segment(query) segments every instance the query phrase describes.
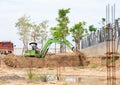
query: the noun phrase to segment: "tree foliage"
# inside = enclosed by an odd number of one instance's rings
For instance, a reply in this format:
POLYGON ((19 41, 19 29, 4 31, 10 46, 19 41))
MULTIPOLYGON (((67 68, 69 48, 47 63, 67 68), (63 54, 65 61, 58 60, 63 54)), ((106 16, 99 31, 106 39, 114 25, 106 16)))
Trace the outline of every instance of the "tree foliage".
POLYGON ((20 18, 19 17, 18 21, 15 26, 16 26, 18 30, 17 34, 20 36, 20 40, 23 42, 24 48, 23 46, 23 51, 27 50, 28 48, 29 35, 31 27, 31 24, 29 23, 30 19, 30 17, 26 16, 24 16, 20 18))
POLYGON ((14 25, 17 27, 18 31, 18 35, 20 36, 20 40, 22 41, 24 46, 23 47, 23 52, 28 49, 28 44, 29 42, 33 42, 40 43, 38 42, 42 43, 43 46, 43 40, 44 42, 47 38, 47 29, 48 25, 47 24, 47 20, 42 21, 40 24, 30 23, 30 17, 26 16, 22 16, 24 17, 19 18, 17 23, 14 25))
POLYGON ((40 42, 42 45, 43 48, 45 42, 47 41, 48 37, 48 31, 47 30, 48 26, 48 22, 49 21, 45 20, 43 21, 39 24, 41 28, 41 33, 40 31, 41 34, 40 35, 41 37, 40 42))
POLYGON ((48 26, 47 23, 49 21, 45 20, 43 21, 39 24, 38 25, 34 23, 32 24, 31 35, 31 39, 32 41, 37 43, 41 43, 46 40, 47 40, 47 32, 48 34, 47 29, 48 26))
POLYGON ((69 35, 68 25, 69 21, 69 19, 67 15, 69 13, 70 9, 70 8, 66 9, 59 9, 58 16, 58 18, 56 18, 57 23, 58 22, 57 26, 51 28, 52 33, 53 37, 61 39, 63 39, 67 36, 69 35))
MULTIPOLYGON (((59 9, 58 14, 58 18, 56 18, 57 23, 58 22, 57 26, 53 27, 51 27, 51 32, 53 37, 55 38, 62 39, 60 40, 67 39, 65 38, 69 35, 68 22, 69 24, 69 19, 67 15, 70 11, 70 8, 66 9, 59 9)), ((60 51, 63 52, 65 51, 65 45, 62 43, 60 46, 60 51)))
POLYGON ((96 32, 97 28, 94 27, 94 25, 90 25, 89 27, 89 31, 92 32, 96 32))
POLYGON ((85 35, 85 28, 86 22, 82 21, 84 22, 80 22, 76 24, 71 28, 70 29, 71 35, 72 33, 73 40, 76 44, 76 49, 80 50, 80 41, 85 35))

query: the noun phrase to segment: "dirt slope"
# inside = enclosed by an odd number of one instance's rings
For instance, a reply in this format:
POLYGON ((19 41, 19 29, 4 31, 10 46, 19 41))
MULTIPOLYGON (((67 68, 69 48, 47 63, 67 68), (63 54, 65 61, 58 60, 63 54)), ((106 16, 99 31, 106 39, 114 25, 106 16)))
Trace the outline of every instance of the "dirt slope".
MULTIPOLYGON (((51 67, 58 66, 77 66, 81 65, 81 63, 79 57, 79 56, 74 53, 59 53, 61 54, 53 55, 48 55, 44 58, 27 57, 25 57, 19 56, 19 57, 14 55, 10 55, 4 56, 3 60, 7 66, 14 67, 26 68, 35 67, 39 68, 44 67, 49 67, 53 66, 51 67)), ((82 56, 84 57, 83 53, 82 56)), ((85 60, 85 58, 83 58, 84 60, 85 60)), ((82 61, 84 62, 86 61, 84 61, 82 61)))

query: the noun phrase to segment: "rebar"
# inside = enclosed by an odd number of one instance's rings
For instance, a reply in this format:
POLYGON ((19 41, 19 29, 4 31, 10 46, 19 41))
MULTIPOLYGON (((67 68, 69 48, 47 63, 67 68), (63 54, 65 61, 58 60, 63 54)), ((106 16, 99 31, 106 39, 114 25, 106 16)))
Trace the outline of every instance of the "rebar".
POLYGON ((116 51, 115 53, 116 49, 116 40, 115 42, 116 36, 116 29, 114 25, 115 19, 115 5, 113 6, 111 6, 111 14, 110 11, 110 7, 109 3, 106 7, 106 26, 107 24, 106 29, 106 60, 107 74, 107 85, 116 85, 116 70, 115 59, 116 51))

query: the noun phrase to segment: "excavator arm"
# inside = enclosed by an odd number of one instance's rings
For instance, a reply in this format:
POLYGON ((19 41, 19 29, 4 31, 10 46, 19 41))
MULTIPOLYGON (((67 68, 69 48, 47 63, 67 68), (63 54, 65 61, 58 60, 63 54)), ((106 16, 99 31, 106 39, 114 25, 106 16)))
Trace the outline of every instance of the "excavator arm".
POLYGON ((25 55, 26 57, 31 55, 32 56, 39 58, 45 58, 45 56, 48 50, 50 45, 53 43, 58 43, 59 44, 63 43, 72 50, 72 51, 77 53, 79 57, 80 65, 86 65, 87 63, 86 58, 83 53, 82 53, 78 50, 74 50, 74 48, 72 44, 68 41, 66 40, 55 39, 51 39, 49 40, 48 40, 39 54, 36 53, 35 50, 30 50, 26 51, 25 55))
POLYGON ((73 46, 69 41, 64 39, 63 41, 59 39, 51 39, 47 41, 40 53, 40 54, 37 55, 37 57, 42 58, 44 58, 49 48, 49 47, 52 43, 56 43, 60 44, 63 43, 67 46, 73 51, 74 51, 74 47, 73 46))

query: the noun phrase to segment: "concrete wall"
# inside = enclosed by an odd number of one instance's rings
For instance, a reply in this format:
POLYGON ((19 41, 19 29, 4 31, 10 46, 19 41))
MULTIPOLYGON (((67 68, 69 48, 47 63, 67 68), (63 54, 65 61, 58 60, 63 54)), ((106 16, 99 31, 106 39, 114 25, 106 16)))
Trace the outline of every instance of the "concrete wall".
MULTIPOLYGON (((99 57, 105 55, 106 51, 106 42, 102 42, 104 43, 97 44, 87 48, 81 50, 81 52, 82 52, 88 57, 99 57)), ((117 46, 117 42, 116 41, 116 46, 115 47, 118 47, 118 50, 117 52, 120 53, 120 44, 117 46)), ((112 46, 111 44, 110 46, 112 46)), ((116 49, 117 49, 117 48, 116 48, 116 49)))
POLYGON ((89 47, 81 50, 81 52, 82 52, 88 57, 97 57, 105 54, 106 52, 106 46, 104 41, 103 43, 102 43, 95 45, 89 47))

